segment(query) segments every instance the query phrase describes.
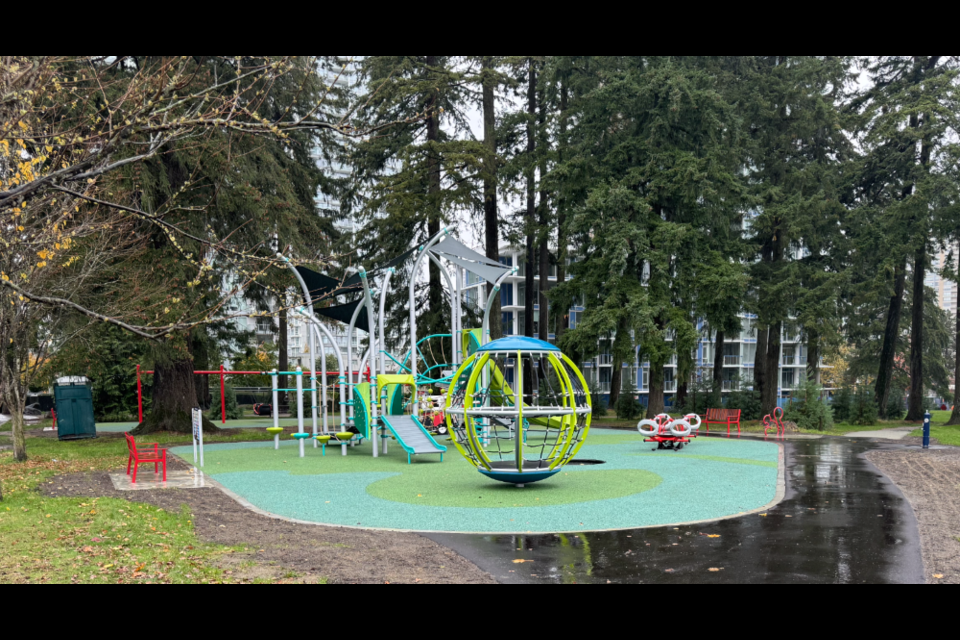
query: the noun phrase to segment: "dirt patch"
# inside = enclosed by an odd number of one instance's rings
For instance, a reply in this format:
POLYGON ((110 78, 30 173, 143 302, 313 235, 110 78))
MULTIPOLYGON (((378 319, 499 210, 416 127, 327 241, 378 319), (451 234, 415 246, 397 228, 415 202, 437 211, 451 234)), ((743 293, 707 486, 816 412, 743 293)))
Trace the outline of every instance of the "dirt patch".
POLYGON ((960 584, 960 448, 941 451, 908 450, 894 451, 875 451, 867 454, 868 459, 899 486, 913 507, 919 522, 923 556, 928 582, 932 584, 960 584))
MULTIPOLYGON (((245 547, 250 551, 231 555, 226 566, 237 579, 251 581, 259 579, 297 583, 314 583, 324 580, 334 583, 359 584, 491 584, 495 582, 490 576, 454 552, 418 535, 352 530, 289 523, 258 515, 244 508, 217 489, 179 490, 162 490, 143 492, 122 492, 115 490, 106 472, 55 477, 40 488, 44 494, 53 497, 108 497, 146 503, 168 510, 178 511, 185 504, 193 515, 197 534, 205 541, 226 545, 245 547)), ((170 469, 187 469, 185 465, 176 460, 170 469)))

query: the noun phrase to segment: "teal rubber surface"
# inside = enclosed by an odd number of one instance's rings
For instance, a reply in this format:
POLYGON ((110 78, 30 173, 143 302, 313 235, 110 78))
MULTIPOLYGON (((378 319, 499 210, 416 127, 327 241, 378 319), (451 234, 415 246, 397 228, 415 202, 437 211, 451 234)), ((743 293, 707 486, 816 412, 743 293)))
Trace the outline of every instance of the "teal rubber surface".
MULTIPOLYGON (((772 442, 700 438, 679 453, 670 451, 656 452, 637 434, 594 430, 577 458, 603 460, 604 466, 568 467, 555 477, 523 489, 490 481, 452 452, 443 463, 423 458, 408 466, 404 451, 393 442, 389 455, 373 460, 369 443, 348 450, 348 456, 322 456, 321 451, 308 448, 305 459, 299 459, 295 441, 282 442, 280 451, 273 451, 273 442, 207 445, 205 473, 261 510, 288 518, 326 525, 413 531, 463 533, 552 533, 627 529, 716 520, 766 508, 776 499, 781 461, 780 447, 772 442)), ((189 446, 172 450, 181 457, 193 456, 189 446)))

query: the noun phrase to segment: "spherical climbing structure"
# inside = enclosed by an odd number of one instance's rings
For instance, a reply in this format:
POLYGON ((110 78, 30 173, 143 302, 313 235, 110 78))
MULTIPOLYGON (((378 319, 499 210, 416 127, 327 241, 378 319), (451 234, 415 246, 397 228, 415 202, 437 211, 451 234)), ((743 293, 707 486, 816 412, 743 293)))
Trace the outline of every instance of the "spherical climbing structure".
POLYGON ((536 483, 554 476, 576 456, 588 436, 591 419, 591 398, 582 373, 556 346, 538 340, 512 337, 496 341, 479 348, 454 375, 446 403, 446 415, 453 442, 462 455, 483 474, 491 479, 520 486, 536 483))

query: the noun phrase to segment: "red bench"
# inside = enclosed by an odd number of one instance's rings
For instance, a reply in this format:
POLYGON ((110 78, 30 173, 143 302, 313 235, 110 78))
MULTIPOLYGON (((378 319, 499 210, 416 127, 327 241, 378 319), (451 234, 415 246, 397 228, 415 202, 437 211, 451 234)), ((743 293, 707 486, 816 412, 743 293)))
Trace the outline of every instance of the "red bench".
POLYGON ((711 424, 723 426, 726 426, 728 431, 728 438, 730 437, 732 427, 735 425, 738 431, 738 438, 741 433, 741 427, 740 423, 741 417, 741 410, 715 409, 708 409, 706 416, 703 418, 707 433, 709 434, 711 424))
POLYGON ((155 443, 147 444, 138 447, 133 437, 128 432, 125 436, 128 444, 129 455, 127 475, 131 475, 132 469, 132 484, 136 484, 136 481, 139 465, 145 463, 154 463, 155 467, 155 473, 159 473, 160 464, 163 468, 163 482, 167 482, 167 451, 164 449, 160 449, 159 444, 155 443))

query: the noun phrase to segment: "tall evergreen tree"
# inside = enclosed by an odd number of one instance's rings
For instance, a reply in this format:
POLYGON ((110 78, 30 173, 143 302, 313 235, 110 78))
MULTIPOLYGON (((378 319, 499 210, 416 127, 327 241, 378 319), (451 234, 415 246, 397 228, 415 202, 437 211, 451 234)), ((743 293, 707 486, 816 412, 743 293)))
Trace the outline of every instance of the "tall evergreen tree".
MULTIPOLYGON (((953 156, 960 108, 957 89, 958 56, 881 56, 863 61, 872 85, 851 104, 862 121, 860 131, 866 153, 861 170, 861 205, 874 213, 886 241, 881 240, 889 256, 877 271, 888 278, 889 302, 876 387, 876 394, 881 416, 886 416, 909 264, 912 258, 912 300, 910 354, 911 388, 908 420, 921 420, 923 415, 924 377, 924 283, 933 231, 937 226, 938 211, 943 207, 944 176, 942 159, 953 156)), ((865 234, 864 243, 878 243, 870 234, 865 234)))
MULTIPOLYGON (((822 248, 816 234, 837 218, 839 206, 831 177, 848 144, 839 125, 838 96, 847 78, 848 63, 844 58, 833 56, 749 56, 740 61, 740 68, 745 78, 741 103, 748 124, 750 137, 748 169, 755 211, 750 220, 750 233, 759 259, 752 268, 758 329, 757 353, 755 365, 755 386, 761 393, 763 411, 770 414, 777 405, 780 387, 781 340, 784 323, 798 311, 794 302, 804 280, 798 266, 806 241, 817 242, 814 251, 822 248), (826 217, 826 224, 813 222, 826 217)), ((809 329, 813 344, 818 344, 816 324, 811 321, 809 329)))
POLYGON ((729 202, 739 190, 739 121, 733 105, 725 98, 718 60, 681 57, 607 56, 594 59, 594 87, 579 100, 576 108, 578 153, 583 155, 572 165, 596 185, 576 213, 572 227, 584 249, 583 261, 574 266, 575 280, 560 287, 577 289, 585 295, 587 310, 579 327, 565 336, 564 343, 587 353, 603 335, 615 334, 613 345, 613 394, 621 387, 622 363, 628 358, 632 361, 637 343, 650 364, 650 400, 648 416, 664 412, 665 368, 672 355, 682 350, 688 353, 696 343, 697 330, 690 310, 698 292, 688 287, 677 288, 678 281, 696 285, 698 280, 686 275, 696 260, 697 240, 706 226, 722 224, 711 215, 716 212, 735 213, 729 202))
MULTIPOLYGON (((349 159, 354 171, 353 191, 345 212, 358 215, 364 225, 358 236, 358 261, 368 266, 385 262, 423 243, 454 221, 456 213, 484 210, 486 160, 490 156, 484 142, 472 139, 466 108, 471 99, 470 86, 477 82, 475 69, 458 56, 372 56, 364 59, 361 69, 366 92, 358 98, 358 115, 372 127, 382 122, 410 119, 417 121, 405 128, 392 130, 388 136, 375 136, 357 145, 349 159)), ((450 302, 439 269, 430 263, 428 283, 417 287, 419 336, 450 333, 450 302)), ((388 341, 398 346, 407 341, 407 290, 411 274, 402 269, 393 280, 388 312, 388 341)))

